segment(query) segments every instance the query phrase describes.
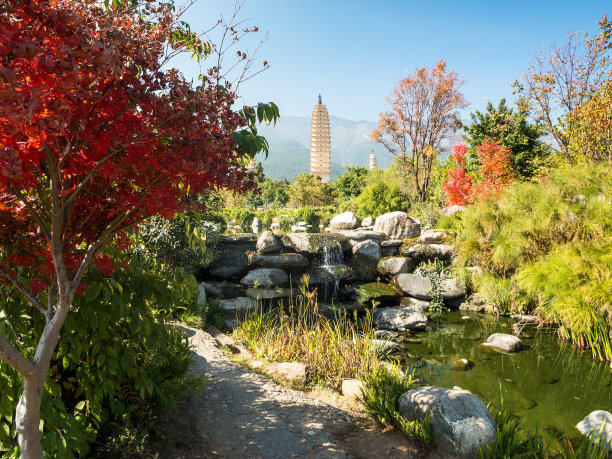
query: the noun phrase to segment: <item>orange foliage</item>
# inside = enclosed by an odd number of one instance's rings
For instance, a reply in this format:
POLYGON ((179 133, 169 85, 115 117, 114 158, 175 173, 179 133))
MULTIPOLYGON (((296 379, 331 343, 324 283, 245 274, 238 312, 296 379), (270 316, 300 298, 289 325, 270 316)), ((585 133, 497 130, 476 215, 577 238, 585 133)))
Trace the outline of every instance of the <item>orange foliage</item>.
POLYGON ((488 197, 499 192, 514 180, 514 176, 511 163, 511 153, 508 148, 498 143, 496 137, 489 139, 485 139, 477 149, 476 153, 481 159, 481 166, 479 170, 482 181, 480 185, 472 189, 472 195, 473 199, 484 198, 488 197))

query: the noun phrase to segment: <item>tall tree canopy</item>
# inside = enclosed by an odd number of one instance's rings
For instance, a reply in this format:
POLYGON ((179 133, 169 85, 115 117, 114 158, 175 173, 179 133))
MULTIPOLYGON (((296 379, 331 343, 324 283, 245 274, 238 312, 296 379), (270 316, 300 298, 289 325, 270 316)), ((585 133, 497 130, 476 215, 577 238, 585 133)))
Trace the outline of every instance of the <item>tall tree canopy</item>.
POLYGON ((526 74, 514 83, 521 98, 519 102, 540 121, 555 141, 558 150, 568 163, 575 163, 569 147, 576 135, 577 119, 569 115, 589 99, 602 87, 602 82, 610 76, 611 23, 605 15, 599 23, 602 32, 594 37, 586 33, 582 34, 574 33, 569 34, 564 44, 544 51, 533 57, 526 74))
POLYGON ((237 113, 230 108, 237 98, 230 85, 219 85, 219 67, 212 67, 202 78, 202 86, 194 87, 175 70, 165 70, 167 51, 187 49, 203 59, 210 48, 178 20, 172 3, 138 2, 114 2, 108 10, 88 0, 18 0, 0 3, 0 281, 14 286, 47 321, 35 350, 23 352, 0 333, 0 357, 20 372, 24 383, 15 418, 22 458, 42 458, 42 450, 39 437, 40 403, 49 364, 74 296, 87 287, 80 283, 91 262, 105 273, 113 269, 113 262, 99 250, 112 240, 121 245, 125 231, 152 215, 169 217, 185 206, 187 194, 204 192, 223 186, 238 190, 250 189, 253 175, 245 169, 244 149, 252 153, 267 146, 253 126, 256 118, 274 118, 279 114, 274 104, 245 109, 237 113))
POLYGON ((410 173, 419 201, 425 200, 429 187, 432 168, 438 155, 442 148, 443 141, 448 139, 460 126, 458 119, 459 110, 468 105, 459 89, 463 83, 455 71, 447 69, 446 64, 443 60, 430 67, 418 69, 411 75, 401 80, 387 100, 392 110, 380 114, 378 127, 371 134, 372 141, 381 143, 393 154, 402 159, 404 166, 410 173))
POLYGON ((471 114, 471 124, 465 128, 466 134, 464 138, 469 144, 468 153, 473 171, 480 165, 480 158, 476 153, 477 149, 486 139, 497 138, 499 144, 507 147, 510 151, 512 166, 517 176, 525 178, 531 177, 537 168, 537 160, 544 157, 550 153, 550 147, 539 139, 545 134, 544 126, 539 123, 530 123, 527 119, 527 112, 520 110, 516 111, 506 106, 506 100, 502 99, 497 107, 489 102, 485 113, 478 111, 471 114))

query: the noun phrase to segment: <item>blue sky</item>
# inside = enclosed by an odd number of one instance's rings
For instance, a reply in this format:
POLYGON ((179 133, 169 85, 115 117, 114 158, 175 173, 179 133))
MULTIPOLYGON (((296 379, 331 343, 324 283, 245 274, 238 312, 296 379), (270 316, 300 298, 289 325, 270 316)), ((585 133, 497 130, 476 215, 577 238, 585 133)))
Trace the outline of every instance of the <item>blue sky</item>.
MULTIPOLYGON (((374 121, 386 107, 385 99, 398 81, 419 67, 429 66, 442 59, 466 81, 463 91, 470 105, 466 112, 486 108, 487 99, 496 104, 502 97, 512 99, 511 82, 525 72, 531 56, 544 47, 563 42, 567 34, 574 31, 597 30, 597 22, 604 12, 612 13, 610 1, 589 0, 531 1, 427 1, 271 0, 246 0, 239 17, 259 27, 260 32, 268 31, 269 37, 259 53, 259 61, 267 60, 271 67, 244 84, 239 91, 245 104, 273 101, 279 105, 281 115, 309 116, 320 92, 330 114, 348 119, 374 121)), ((200 0, 184 17, 194 30, 202 30, 215 23, 220 14, 230 16, 234 4, 233 0, 200 0)), ((177 59, 174 64, 189 78, 197 76, 198 68, 187 59, 177 59)), ((252 48, 257 41, 246 40, 242 48, 252 48)), ((259 40, 260 34, 251 34, 251 39, 259 40)))

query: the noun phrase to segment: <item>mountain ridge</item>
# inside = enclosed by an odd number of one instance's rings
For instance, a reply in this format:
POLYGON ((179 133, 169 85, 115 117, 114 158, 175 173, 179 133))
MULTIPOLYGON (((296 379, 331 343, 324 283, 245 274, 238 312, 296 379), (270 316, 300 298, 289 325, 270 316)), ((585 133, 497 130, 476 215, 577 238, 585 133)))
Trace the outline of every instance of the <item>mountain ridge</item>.
MULTIPOLYGON (((267 139, 270 147, 267 159, 261 160, 266 177, 276 180, 287 180, 292 181, 299 172, 310 172, 310 117, 282 116, 275 125, 261 125, 258 132, 267 139)), ((332 146, 331 155, 331 177, 332 181, 344 172, 346 165, 369 165, 370 153, 375 152, 377 159, 377 165, 384 168, 391 163, 390 153, 380 144, 370 143, 369 135, 377 126, 376 122, 364 120, 354 121, 330 115, 331 141, 332 146)))

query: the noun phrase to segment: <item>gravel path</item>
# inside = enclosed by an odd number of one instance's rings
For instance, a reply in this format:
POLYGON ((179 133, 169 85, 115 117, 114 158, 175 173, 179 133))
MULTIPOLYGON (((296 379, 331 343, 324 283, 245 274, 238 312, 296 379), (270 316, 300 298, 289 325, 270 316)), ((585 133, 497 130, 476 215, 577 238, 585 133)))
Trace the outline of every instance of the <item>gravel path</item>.
MULTIPOLYGON (((219 457, 228 458, 286 458, 293 457, 316 458, 344 458, 353 457, 342 450, 332 432, 346 428, 352 421, 348 413, 309 397, 303 393, 283 388, 272 380, 231 362, 219 347, 219 341, 209 333, 182 326, 188 335, 195 354, 195 360, 192 371, 205 374, 208 379, 205 391, 191 395, 179 413, 172 421, 172 428, 186 432, 185 443, 173 449, 172 457, 197 458, 219 457)), ((228 338, 221 334, 218 339, 228 338)))

